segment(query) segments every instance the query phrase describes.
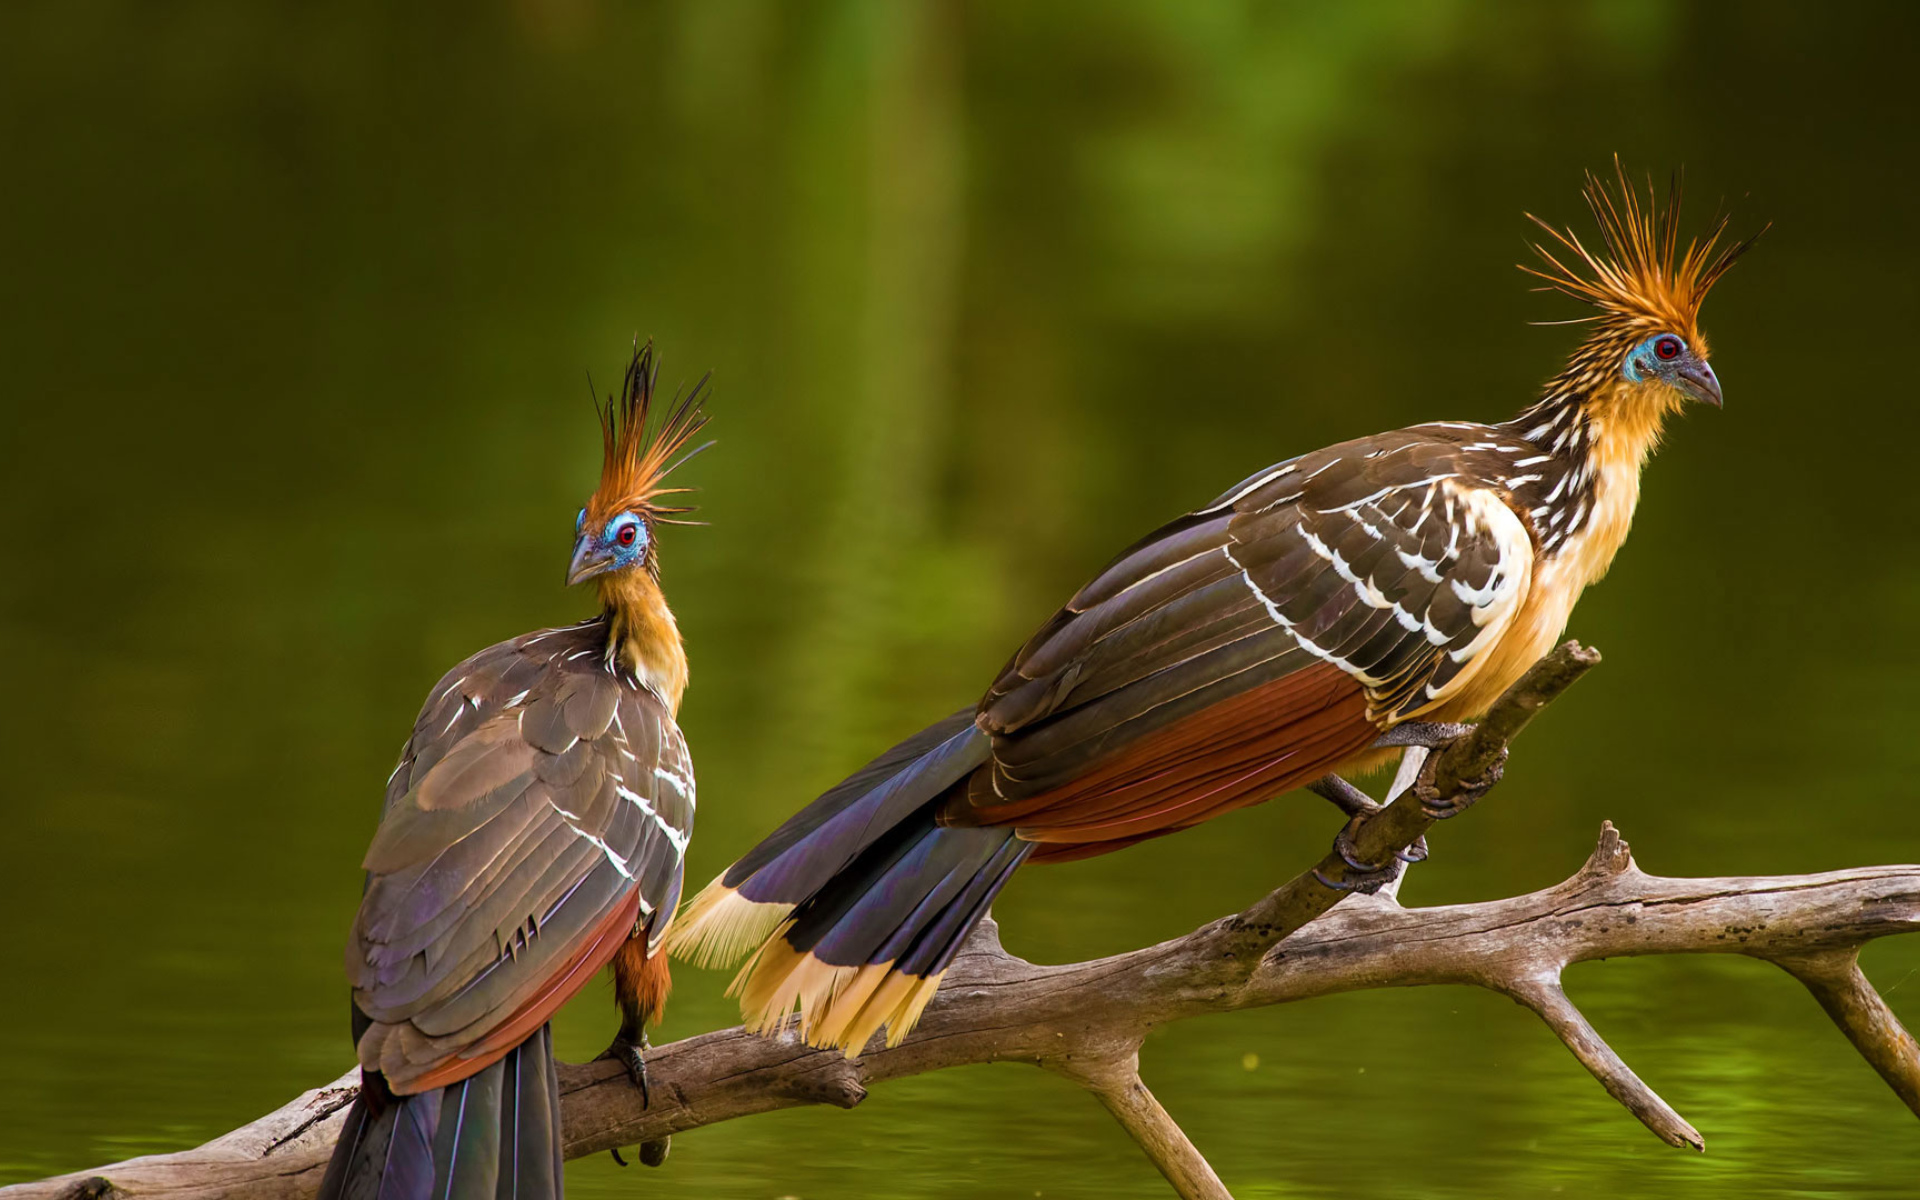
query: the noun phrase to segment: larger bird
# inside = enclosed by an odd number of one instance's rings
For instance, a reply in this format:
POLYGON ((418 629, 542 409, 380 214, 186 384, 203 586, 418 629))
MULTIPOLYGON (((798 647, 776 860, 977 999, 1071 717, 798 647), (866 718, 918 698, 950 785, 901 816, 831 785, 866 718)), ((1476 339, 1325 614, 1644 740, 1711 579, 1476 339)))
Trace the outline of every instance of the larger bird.
POLYGON ((1676 187, 1663 212, 1650 189, 1644 203, 1621 174, 1616 190, 1589 176, 1586 196, 1606 243, 1601 254, 1553 227, 1534 275, 1597 309, 1588 335, 1539 399, 1505 423, 1437 422, 1346 442, 1272 466, 1135 543, 1085 586, 1020 649, 978 703, 903 742, 806 807, 711 883, 690 905, 669 948, 707 966, 753 954, 735 981, 748 1026, 771 1031, 797 1006, 806 1040, 856 1053, 883 1024, 896 1045, 914 1024, 965 936, 1022 862, 1081 859, 1182 829, 1305 785, 1354 811, 1371 804, 1341 776, 1383 762, 1382 737, 1397 726, 1475 718, 1554 643, 1584 588, 1605 573, 1633 521, 1641 470, 1668 417, 1688 401, 1722 404, 1697 317, 1704 296, 1750 241, 1714 252, 1726 222, 1679 250, 1676 187))
POLYGON ((645 1026, 660 1015, 670 985, 662 942, 681 894, 683 859, 694 819, 695 789, 690 757, 674 717, 689 675, 687 657, 658 581, 657 527, 687 509, 665 503, 663 479, 704 422, 698 385, 654 428, 648 420, 656 376, 650 346, 635 349, 621 391, 602 412, 604 455, 601 483, 579 515, 567 583, 595 580, 604 611, 581 624, 529 634, 485 649, 452 669, 431 691, 387 787, 384 812, 364 861, 368 882, 345 955, 363 1083, 325 1175, 321 1196, 393 1200, 512 1197, 535 1200, 562 1194, 560 1111, 548 1018, 609 963, 623 1023, 611 1049, 644 1088, 645 1026))

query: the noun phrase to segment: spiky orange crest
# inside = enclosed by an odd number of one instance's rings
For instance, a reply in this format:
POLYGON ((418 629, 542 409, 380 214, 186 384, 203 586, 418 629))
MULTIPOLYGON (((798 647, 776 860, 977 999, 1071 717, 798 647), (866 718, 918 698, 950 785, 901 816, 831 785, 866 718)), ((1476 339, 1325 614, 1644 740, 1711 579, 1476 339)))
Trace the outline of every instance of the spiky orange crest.
POLYGON ((709 376, 703 376, 660 422, 651 421, 658 367, 650 340, 637 346, 625 372, 622 390, 599 411, 603 437, 603 465, 600 483, 586 505, 587 522, 605 521, 622 512, 637 512, 650 523, 674 522, 674 516, 693 511, 692 506, 664 503, 663 498, 692 490, 665 486, 664 481, 675 468, 705 447, 686 448, 709 420, 702 404, 709 376))
POLYGON ((1606 256, 1591 252, 1571 229, 1561 230, 1532 214, 1526 214, 1558 244, 1553 249, 1537 243, 1532 246, 1545 268, 1522 264, 1520 269, 1545 281, 1548 286, 1600 309, 1598 316, 1583 319, 1634 329, 1666 329, 1696 340, 1698 312, 1709 290, 1765 230, 1715 252, 1730 219, 1719 215, 1701 238, 1693 239, 1680 251, 1678 225, 1682 195, 1681 177, 1673 176, 1665 205, 1661 205, 1649 177, 1644 198, 1630 183, 1617 155, 1614 188, 1589 171, 1583 193, 1604 238, 1606 256))

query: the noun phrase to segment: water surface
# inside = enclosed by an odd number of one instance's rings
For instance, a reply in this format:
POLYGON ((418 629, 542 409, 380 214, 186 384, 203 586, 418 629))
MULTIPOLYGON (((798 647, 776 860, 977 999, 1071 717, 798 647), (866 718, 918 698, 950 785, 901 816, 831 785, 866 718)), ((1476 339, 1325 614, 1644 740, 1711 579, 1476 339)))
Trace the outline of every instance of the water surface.
MULTIPOLYGON (((973 699, 1027 632, 1121 545, 1266 463, 1345 437, 1437 417, 1501 418, 1528 400, 1576 335, 1526 323, 1579 315, 1518 277, 1526 210, 1578 220, 1578 173, 1619 151, 1659 171, 1684 160, 1702 220, 1718 198, 1775 230, 1714 298, 1707 317, 1728 406, 1685 419, 1650 472, 1635 537, 1573 624, 1608 660, 1529 734, 1494 802, 1438 832, 1410 904, 1496 898, 1563 879, 1611 817, 1659 874, 1797 872, 1920 858, 1915 621, 1920 615, 1910 353, 1917 270, 1910 9, 1899 6, 1088 4, 511 4, 459 22, 388 9, 201 3, 158 9, 106 1, 12 10, 0 35, 5 360, 0 724, 7 944, 0 1000, 0 1182, 198 1144, 339 1073, 349 1061, 339 955, 384 777, 430 682, 476 647, 586 612, 560 585, 574 512, 598 465, 584 375, 610 385, 635 330, 657 337, 671 382, 716 369, 715 450, 690 471, 711 527, 668 534, 664 570, 696 668, 683 716, 703 783, 691 874, 703 880, 799 804, 890 741, 973 699)), ((1909 1197, 1920 1174, 1920 1128, 1789 978, 1760 962, 1690 959, 1586 964, 1568 984, 1602 1032, 1708 1139, 1705 1157, 1664 1148, 1614 1104, 1529 1013, 1465 988, 1356 995, 1181 1024, 1147 1042, 1145 1076, 1241 1197, 1909 1197)), ((793 1110, 684 1135, 661 1173, 573 1163, 576 1196, 1158 1197, 1164 1187, 1099 1108, 1061 1081, 1013 1064, 886 1085, 856 1111, 793 1110)), ((1011 950, 1060 962, 1144 945, 1244 905, 1321 853, 1336 827, 1324 805, 1294 798, 1108 859, 1024 873, 997 908, 1011 950)), ((683 969, 664 1038, 731 1023, 721 975, 683 969)), ((1885 943, 1866 964, 1909 1025, 1920 1019, 1920 945, 1885 943)), ((561 1017, 563 1055, 596 1053, 615 1024, 601 985, 561 1017)))

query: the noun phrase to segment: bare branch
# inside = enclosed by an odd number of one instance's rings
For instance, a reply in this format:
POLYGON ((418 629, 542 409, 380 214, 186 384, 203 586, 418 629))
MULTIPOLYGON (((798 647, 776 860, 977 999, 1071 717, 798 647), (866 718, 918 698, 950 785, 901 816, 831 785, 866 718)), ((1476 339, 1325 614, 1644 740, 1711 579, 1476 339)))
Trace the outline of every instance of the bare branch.
POLYGON ((1137 1052, 1130 1052, 1122 1058, 1079 1061, 1073 1067, 1057 1066, 1054 1070, 1075 1080, 1099 1099, 1173 1187, 1180 1200, 1232 1200, 1230 1193, 1201 1153, 1145 1085, 1139 1076, 1137 1052))
MULTIPOLYGON (((1412 789, 1361 824, 1352 839, 1353 852, 1364 862, 1387 863, 1422 837, 1437 819, 1427 810, 1489 787, 1497 779, 1511 740, 1543 709, 1601 660, 1599 653, 1569 640, 1544 657, 1494 705, 1483 721, 1429 760, 1412 789)), ((1329 884, 1345 881, 1352 872, 1340 854, 1330 851, 1321 861, 1221 927, 1222 950, 1242 954, 1274 944, 1329 910, 1349 893, 1329 884)))
POLYGON ((1859 946, 1845 946, 1803 955, 1766 956, 1802 982, 1855 1047, 1912 1110, 1920 1115, 1920 1054, 1912 1034, 1906 1030, 1858 966, 1859 946))
POLYGON ((1615 1098, 1654 1133, 1669 1145, 1704 1151, 1704 1138, 1692 1125, 1684 1120, 1613 1051, 1566 995, 1557 976, 1550 979, 1521 980, 1504 989, 1513 999, 1534 1011, 1615 1098))
MULTIPOLYGON (((916 1031, 897 1049, 878 1043, 857 1060, 801 1045, 791 1032, 769 1040, 732 1029, 685 1039, 648 1053, 653 1104, 645 1109, 622 1068, 608 1061, 561 1068, 566 1152, 572 1158, 774 1109, 821 1103, 853 1108, 877 1083, 948 1067, 996 1061, 1025 1061, 1073 1078, 1097 1096, 1184 1197, 1224 1198, 1225 1186, 1137 1076, 1137 1050, 1147 1030, 1170 1021, 1363 989, 1467 983, 1509 995, 1539 1014, 1618 1100, 1670 1144, 1700 1147, 1701 1137, 1620 1060, 1560 989, 1561 972, 1572 963, 1626 955, 1734 952, 1775 962, 1801 980, 1911 1109, 1920 1114, 1920 1052, 1856 967, 1857 949, 1871 939, 1920 929, 1920 866, 1862 868, 1805 876, 1677 879, 1645 875, 1610 824, 1587 862, 1564 883, 1526 895, 1486 903, 1407 909, 1388 895, 1350 897, 1304 875, 1244 911, 1176 939, 1119 956, 1060 966, 1037 966, 1005 953, 989 918, 964 948, 916 1031)), ((314 1194, 355 1081, 353 1073, 203 1147, 1 1190, 3 1200, 123 1194, 197 1198, 240 1194, 304 1200, 314 1194)), ((1421 807, 1478 788, 1510 736, 1597 658, 1570 645, 1501 702, 1483 729, 1433 756, 1415 787, 1357 830, 1362 852, 1384 856, 1409 844, 1432 822, 1421 807)))
MULTIPOLYGON (((1771 959, 1814 979, 1815 995, 1835 996, 1830 963, 1809 962, 1883 936, 1920 930, 1920 866, 1867 867, 1805 876, 1686 879, 1644 875, 1609 825, 1591 859, 1567 881, 1543 891, 1491 902, 1409 909, 1378 897, 1355 896, 1251 964, 1221 958, 1210 926, 1192 935, 1112 958, 1061 966, 1036 966, 1004 953, 990 924, 968 945, 919 1029, 902 1046, 849 1061, 837 1053, 728 1029, 672 1043, 649 1053, 654 1103, 646 1110, 618 1065, 602 1062, 562 1068, 567 1154, 575 1157, 773 1109, 823 1102, 850 1107, 879 1082, 953 1066, 1011 1059, 1066 1070, 1076 1053, 1106 1057, 1154 1025, 1187 1017, 1377 988, 1466 983, 1514 994, 1518 981, 1570 963, 1644 954, 1737 953, 1771 959)), ((272 1151, 268 1148, 317 1110, 340 1103, 354 1082, 351 1074, 208 1146, 2 1190, 5 1200, 60 1196, 95 1176, 127 1193, 193 1197, 229 1195, 310 1198, 343 1114, 337 1110, 272 1151)), ((1888 1035, 1868 1057, 1917 1113, 1920 1097, 1902 1082, 1920 1074, 1911 1038, 1889 1014, 1878 1019, 1888 1035)))

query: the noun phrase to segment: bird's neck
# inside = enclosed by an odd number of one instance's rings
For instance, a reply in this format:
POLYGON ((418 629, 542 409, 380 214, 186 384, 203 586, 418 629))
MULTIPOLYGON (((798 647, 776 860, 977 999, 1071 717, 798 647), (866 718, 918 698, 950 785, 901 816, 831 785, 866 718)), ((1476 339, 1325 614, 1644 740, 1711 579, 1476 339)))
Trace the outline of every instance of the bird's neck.
POLYGON ((677 624, 656 578, 648 570, 638 569, 610 573, 599 580, 599 589, 608 624, 608 652, 663 698, 671 711, 676 712, 689 678, 688 661, 677 624))
POLYGON ((1633 384, 1616 377, 1595 379, 1588 371, 1572 371, 1549 384, 1544 397, 1506 426, 1552 457, 1555 486, 1543 489, 1544 500, 1531 512, 1545 558, 1562 560, 1582 587, 1604 575, 1629 532, 1639 497, 1641 471, 1659 442, 1664 422, 1676 402, 1666 391, 1633 384))

